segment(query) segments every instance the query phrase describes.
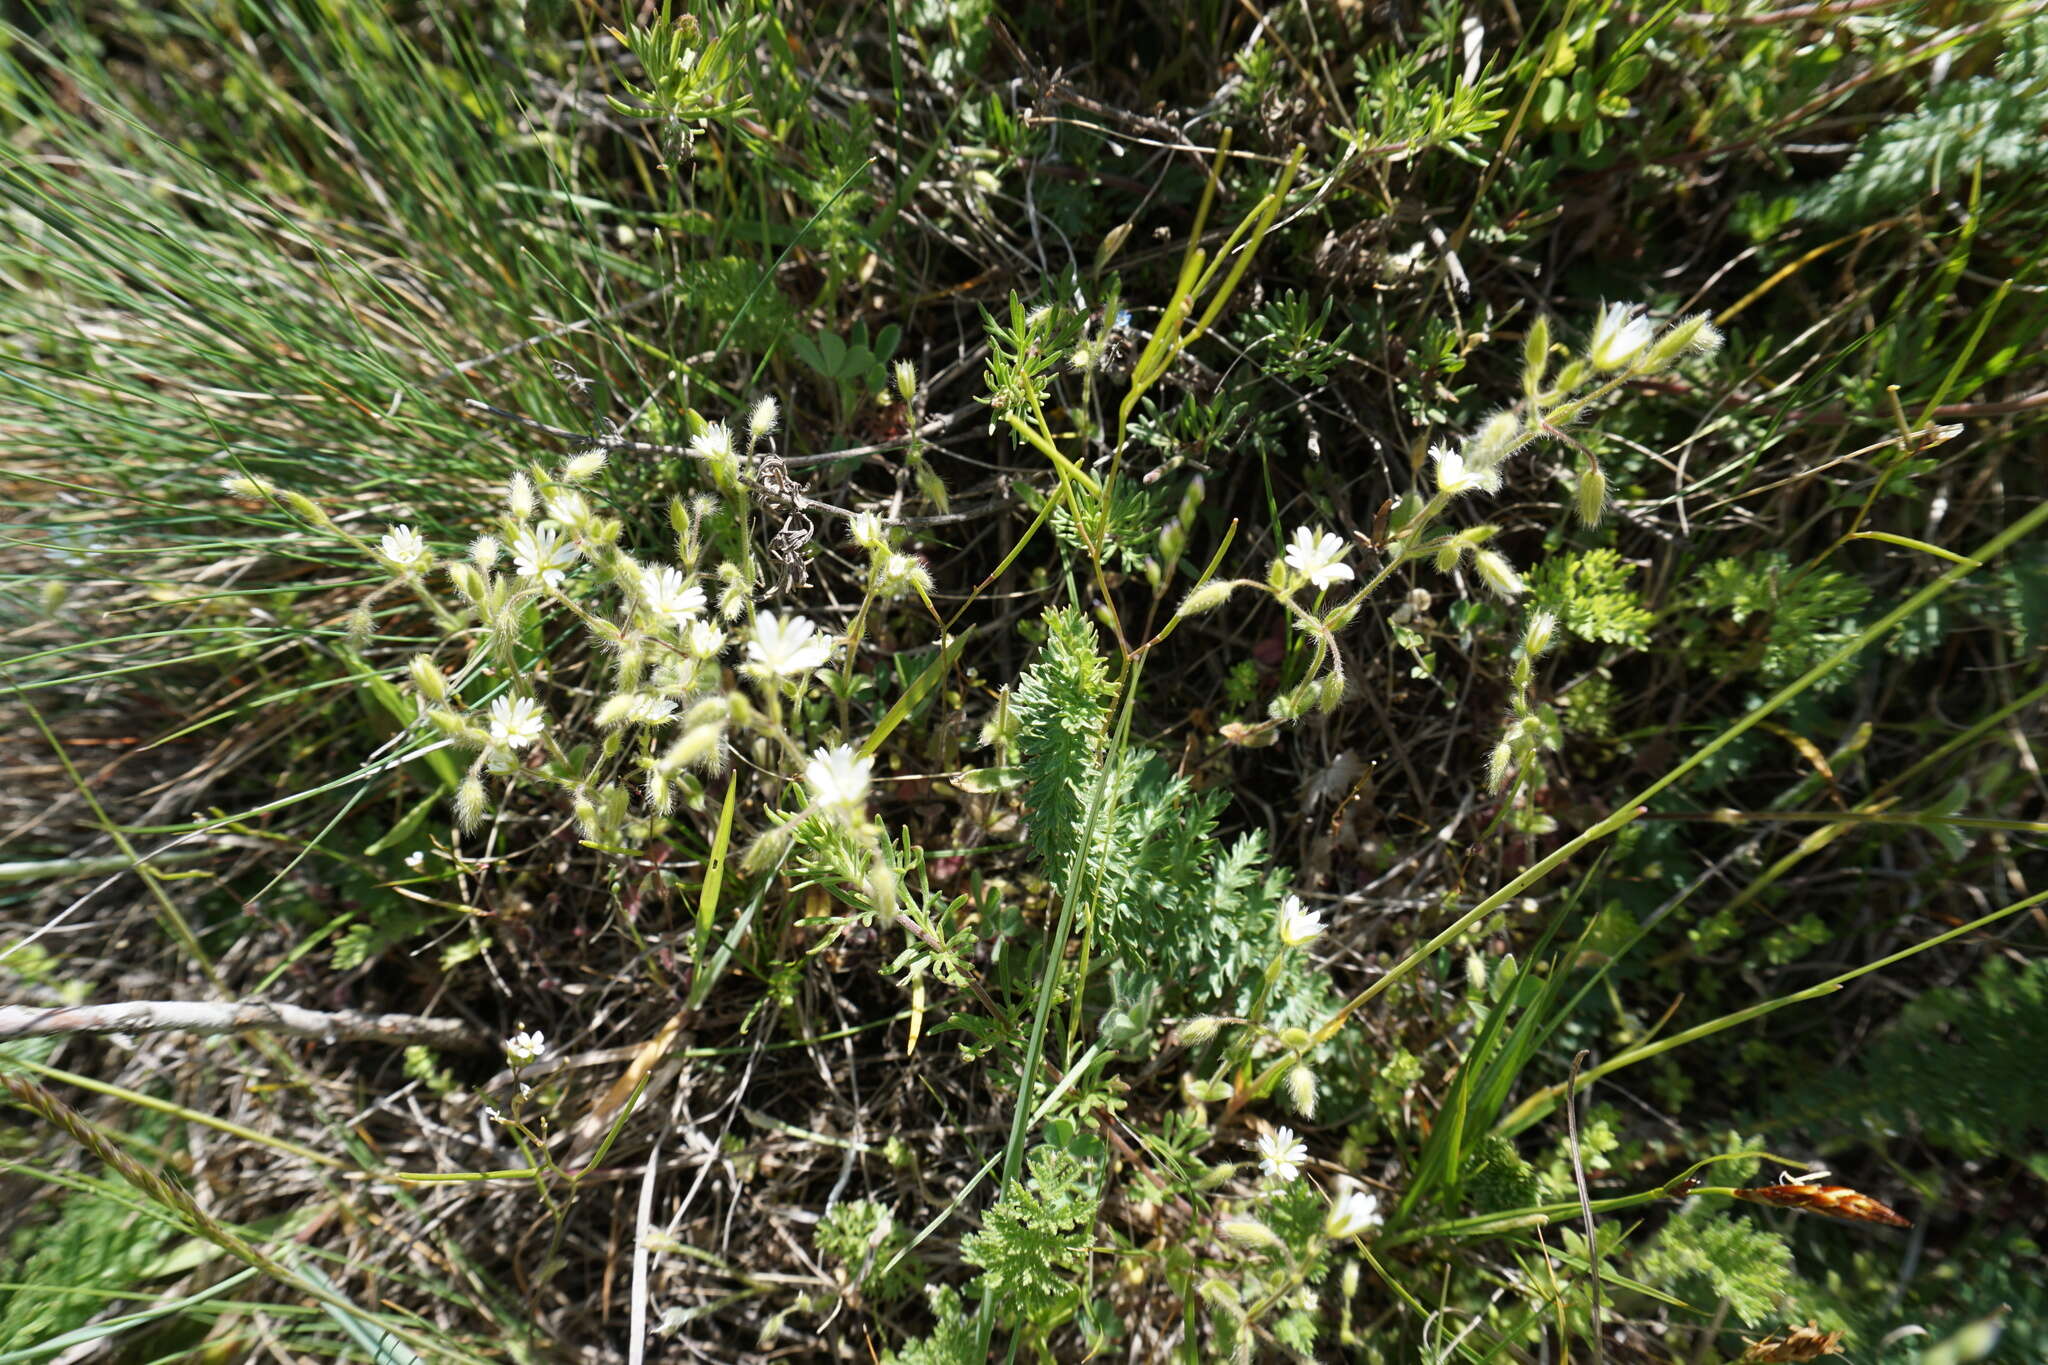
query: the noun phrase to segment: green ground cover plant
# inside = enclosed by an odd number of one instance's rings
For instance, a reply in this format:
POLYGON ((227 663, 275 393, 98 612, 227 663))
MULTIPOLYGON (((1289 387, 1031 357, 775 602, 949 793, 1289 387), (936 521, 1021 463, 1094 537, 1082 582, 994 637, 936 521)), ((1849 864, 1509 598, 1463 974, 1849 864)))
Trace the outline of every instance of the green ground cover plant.
POLYGON ((2048 1346, 2044 952, 2048 204, 2033 181, 2048 120, 2048 13, 2039 5, 1242 4, 527 0, 519 5, 110 1, 29 6, 0 20, 0 676, 8 777, 0 816, 0 1361, 1559 1361, 2034 1361, 2048 1346))

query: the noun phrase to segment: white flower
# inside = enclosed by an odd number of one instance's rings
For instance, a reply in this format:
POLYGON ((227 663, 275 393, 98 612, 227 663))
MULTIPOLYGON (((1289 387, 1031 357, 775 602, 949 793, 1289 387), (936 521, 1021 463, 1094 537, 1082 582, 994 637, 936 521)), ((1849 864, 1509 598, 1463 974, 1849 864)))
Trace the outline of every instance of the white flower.
POLYGON ((546 728, 546 715, 536 701, 526 697, 501 696, 492 701, 489 711, 491 740, 494 746, 510 749, 524 748, 541 738, 546 728))
POLYGON ((645 726, 655 726, 665 723, 674 716, 678 708, 675 700, 646 693, 635 693, 626 698, 626 704, 620 717, 623 722, 645 726))
POLYGON ((1433 446, 1430 453, 1436 467, 1436 478, 1441 492, 1452 496, 1475 490, 1490 492, 1498 490, 1503 479, 1497 469, 1484 469, 1468 464, 1462 454, 1445 445, 1433 446))
POLYGON ((1267 1176, 1281 1183, 1290 1183, 1299 1177, 1302 1166, 1309 1158, 1305 1144, 1299 1141, 1291 1128, 1282 1125, 1259 1137, 1255 1145, 1261 1167, 1267 1176))
POLYGON ((1353 577, 1352 569, 1341 562, 1347 550, 1342 539, 1334 533, 1315 531, 1307 527, 1296 527, 1284 557, 1286 564, 1304 576, 1320 590, 1353 577))
POLYGON ((705 608, 708 599, 701 587, 689 581, 679 569, 671 566, 643 569, 641 576, 641 588, 651 612, 680 627, 705 608))
POLYGON ((684 632, 683 642, 686 652, 696 659, 710 659, 721 652, 725 644, 723 632, 711 621, 697 617, 689 622, 684 632))
POLYGON ((529 1065, 538 1060, 546 1052, 546 1041, 544 1035, 537 1031, 520 1031, 504 1040, 504 1052, 509 1064, 516 1068, 529 1065))
POLYGON ((378 552, 391 568, 402 573, 410 573, 424 569, 432 563, 432 555, 422 536, 409 525, 400 524, 391 527, 379 541, 378 552))
POLYGON ((688 453, 692 456, 716 464, 728 464, 735 458, 731 432, 724 422, 710 422, 704 431, 692 437, 688 446, 688 453))
POLYGON ((1324 932, 1325 925, 1321 913, 1307 910, 1298 896, 1290 894, 1283 902, 1279 928, 1283 942, 1288 946, 1300 946, 1312 941, 1324 932))
POLYGON ((873 587, 878 596, 891 599, 910 595, 922 589, 928 591, 932 582, 923 562, 914 556, 891 552, 882 557, 875 567, 873 578, 873 587))
POLYGON ((771 675, 788 676, 805 673, 822 665, 831 657, 832 640, 816 635, 816 625, 806 617, 778 617, 762 611, 755 617, 753 635, 747 646, 748 656, 759 669, 771 675))
POLYGON ((1344 1193, 1332 1203, 1324 1227, 1325 1234, 1332 1239, 1347 1239, 1356 1237, 1382 1223, 1377 1195, 1369 1192, 1351 1190, 1344 1193))
POLYGON ((572 530, 582 526, 590 520, 591 510, 588 502, 580 493, 570 490, 560 490, 547 495, 545 505, 550 518, 562 526, 572 530))
POLYGON ((408 868, 416 871, 423 867, 425 859, 424 851, 415 851, 405 856, 403 861, 408 868))
POLYGON ((815 802, 856 818, 861 811, 869 789, 873 758, 859 756, 852 746, 840 745, 828 749, 822 748, 815 751, 805 769, 805 781, 815 802))
POLYGON ((580 556, 580 552, 576 546, 562 542, 556 528, 523 526, 515 533, 511 547, 515 568, 522 577, 539 580, 550 588, 558 587, 580 556))
POLYGON ((1640 316, 1641 305, 1611 304, 1606 307, 1598 320, 1589 346, 1588 357, 1596 369, 1603 371, 1618 370, 1630 365, 1655 338, 1656 329, 1648 320, 1640 316))
POLYGON ((848 531, 850 542, 859 547, 873 551, 887 549, 887 539, 882 519, 875 512, 860 512, 850 517, 848 531))

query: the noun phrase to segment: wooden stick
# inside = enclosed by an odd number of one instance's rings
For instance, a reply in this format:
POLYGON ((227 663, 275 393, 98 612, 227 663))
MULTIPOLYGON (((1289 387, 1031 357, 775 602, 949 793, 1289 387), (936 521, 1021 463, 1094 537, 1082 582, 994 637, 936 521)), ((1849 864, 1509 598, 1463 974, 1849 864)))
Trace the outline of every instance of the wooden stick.
POLYGON ((290 1005, 261 1002, 209 1003, 175 1001, 136 1001, 123 1003, 47 1008, 0 1005, 0 1040, 68 1033, 98 1034, 184 1032, 218 1035, 256 1029, 332 1042, 374 1042, 395 1045, 423 1044, 448 1050, 485 1051, 497 1045, 458 1021, 399 1014, 374 1015, 353 1011, 317 1011, 290 1005))

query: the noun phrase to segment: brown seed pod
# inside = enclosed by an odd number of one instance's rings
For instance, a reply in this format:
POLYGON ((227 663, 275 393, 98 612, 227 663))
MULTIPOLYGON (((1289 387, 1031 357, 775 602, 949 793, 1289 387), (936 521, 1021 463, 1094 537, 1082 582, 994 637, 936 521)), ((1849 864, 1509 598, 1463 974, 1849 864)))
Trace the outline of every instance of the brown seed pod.
POLYGON ((1899 1227, 1911 1227, 1911 1222, 1883 1204, 1855 1190, 1841 1186, 1790 1182, 1775 1185, 1738 1189, 1733 1192, 1735 1197, 1750 1201, 1817 1213, 1844 1220, 1870 1222, 1899 1227))

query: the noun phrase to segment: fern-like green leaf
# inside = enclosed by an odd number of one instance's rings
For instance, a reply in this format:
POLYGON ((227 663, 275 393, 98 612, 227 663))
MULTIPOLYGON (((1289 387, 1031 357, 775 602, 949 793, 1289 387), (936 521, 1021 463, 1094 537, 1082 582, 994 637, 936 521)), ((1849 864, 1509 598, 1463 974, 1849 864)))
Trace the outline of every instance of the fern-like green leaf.
POLYGON ((2000 172, 2036 167, 2048 102, 2003 79, 1980 77, 1937 87, 1918 111, 1889 119, 1865 137, 1848 161, 1832 178, 1803 197, 1802 214, 1825 223, 1865 222, 1905 205, 1920 196, 1940 192, 1977 167, 2000 172))
POLYGON ((1612 549, 1602 548, 1580 553, 1554 556, 1539 563, 1529 576, 1534 607, 1551 611, 1565 628, 1583 640, 1639 647, 1646 647, 1655 617, 1629 583, 1637 570, 1612 549))
POLYGON ((1027 1180, 1012 1182, 985 1216, 983 1229, 962 1239, 962 1259, 981 1268, 980 1293, 996 1299, 1005 1312, 1029 1321, 1048 1321, 1078 1293, 1073 1278, 1087 1265, 1097 1201, 1091 1170, 1078 1158, 1059 1147, 1041 1146, 1029 1155, 1027 1180))

